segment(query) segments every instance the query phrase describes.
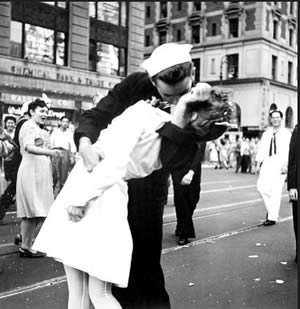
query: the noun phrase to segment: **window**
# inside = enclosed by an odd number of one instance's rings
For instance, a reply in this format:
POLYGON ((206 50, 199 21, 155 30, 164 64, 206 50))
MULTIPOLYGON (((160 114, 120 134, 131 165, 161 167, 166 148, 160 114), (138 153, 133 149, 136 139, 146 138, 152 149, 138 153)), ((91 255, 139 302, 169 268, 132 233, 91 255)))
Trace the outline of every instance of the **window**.
POLYGON ((89 17, 96 18, 96 3, 94 2, 89 2, 89 17))
POLYGON ((238 29, 239 23, 239 19, 237 18, 231 18, 233 19, 229 19, 229 38, 236 38, 238 37, 238 33, 239 27, 238 29))
POLYGON ((195 1, 194 0, 193 5, 194 10, 199 11, 201 10, 201 2, 197 1, 195 1))
POLYGON ((150 46, 150 37, 151 36, 147 35, 145 37, 145 45, 146 47, 150 46))
POLYGON ((126 2, 122 1, 116 2, 118 1, 107 2, 101 1, 97 1, 95 2, 89 2, 89 16, 98 20, 99 20, 116 25, 121 26, 126 26, 127 22, 126 2))
POLYGON ((151 16, 151 7, 150 6, 146 6, 146 18, 150 18, 151 16))
POLYGON ((193 25, 192 28, 192 43, 200 43, 200 25, 193 25))
POLYGON ((230 79, 234 79, 238 78, 239 61, 238 56, 240 55, 236 54, 230 54, 232 55, 227 55, 227 78, 230 79))
POLYGON ((127 27, 127 3, 125 1, 121 1, 120 4, 120 26, 125 27, 127 27))
POLYGON ((289 46, 292 47, 293 45, 293 39, 294 33, 293 29, 289 29, 289 46))
POLYGON ((288 84, 292 84, 293 66, 293 63, 290 61, 288 61, 288 84))
POLYGON ((10 32, 10 50, 9 52, 10 56, 15 57, 22 58, 22 46, 23 40, 22 23, 14 21, 11 21, 10 32))
POLYGON ((11 21, 10 48, 10 56, 15 57, 24 58, 30 61, 48 63, 60 65, 66 65, 67 46, 66 41, 66 34, 63 32, 59 32, 54 30, 14 21, 11 21))
POLYGON ((198 82, 200 82, 200 58, 196 58, 198 59, 192 59, 194 67, 195 67, 195 80, 196 84, 198 82))
POLYGON ((181 31, 182 30, 177 30, 177 41, 181 41, 182 40, 181 31))
POLYGON ((272 79, 275 80, 276 80, 277 74, 277 56, 272 55, 272 70, 271 75, 272 73, 272 79))
POLYGON ((290 1, 290 14, 293 15, 294 13, 294 2, 292 1, 290 1))
POLYGON ((114 46, 110 44, 99 42, 90 41, 90 53, 89 62, 90 60, 89 66, 90 70, 105 74, 111 75, 126 76, 126 48, 119 48, 114 46))
POLYGON ((216 73, 215 70, 215 58, 212 58, 211 61, 210 70, 210 74, 215 74, 216 73))
POLYGON ((162 1, 160 5, 160 17, 162 18, 166 18, 167 16, 167 1, 162 1))
POLYGON ((97 54, 96 51, 96 42, 94 40, 90 40, 89 47, 89 70, 91 71, 95 71, 96 69, 97 54))
POLYGON ((40 1, 43 3, 48 5, 55 6, 55 1, 40 1))
POLYGON ((159 45, 161 45, 167 42, 167 32, 165 31, 160 31, 159 34, 159 45))
POLYGON ((293 114, 293 110, 290 106, 286 109, 285 118, 285 127, 288 128, 293 128, 293 124, 294 122, 293 118, 294 118, 293 114))
POLYGON ((212 23, 212 36, 216 36, 217 23, 216 25, 216 23, 212 23))
POLYGON ((274 20, 273 23, 273 39, 277 39, 278 35, 278 21, 274 20))
POLYGON ((119 3, 117 2, 97 2, 97 11, 96 9, 97 15, 97 19, 100 20, 117 25, 119 25, 119 3))
POLYGON ((55 6, 66 9, 67 7, 67 2, 63 1, 65 2, 51 1, 42 1, 40 2, 48 5, 55 6))

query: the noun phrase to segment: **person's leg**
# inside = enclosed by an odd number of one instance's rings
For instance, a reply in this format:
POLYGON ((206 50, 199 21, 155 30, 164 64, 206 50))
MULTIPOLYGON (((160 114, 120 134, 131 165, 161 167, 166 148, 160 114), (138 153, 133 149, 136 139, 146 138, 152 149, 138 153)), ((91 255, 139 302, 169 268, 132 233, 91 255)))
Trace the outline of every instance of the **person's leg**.
POLYGON ((113 286, 113 292, 123 308, 138 309, 170 309, 169 297, 165 287, 165 283, 164 276, 160 262, 162 246, 162 222, 163 208, 167 201, 168 183, 168 173, 160 169, 144 179, 133 179, 128 182, 129 193, 128 218, 133 240, 133 249, 131 267, 128 288, 124 289, 113 286))
POLYGON ((273 177, 271 185, 272 189, 271 188, 270 203, 268 211, 268 219, 274 221, 278 221, 280 209, 282 193, 282 190, 286 176, 287 175, 281 175, 276 178, 277 177, 273 177))
POLYGON ((272 180, 270 180, 267 173, 268 171, 261 169, 260 174, 258 178, 257 185, 257 189, 261 196, 264 202, 265 207, 267 212, 267 218, 265 219, 269 219, 268 216, 269 210, 271 206, 271 184, 272 180))
POLYGON ((111 290, 112 288, 112 284, 108 282, 105 282, 96 278, 90 275, 88 280, 89 280, 88 284, 89 294, 91 301, 95 309, 103 309, 101 308, 110 309, 122 309, 121 305, 120 304, 112 294, 111 290))
POLYGON ((298 220, 297 215, 298 217, 298 210, 297 212, 298 207, 298 203, 297 201, 293 201, 292 203, 293 217, 293 224, 295 237, 296 243, 296 254, 295 261, 297 262, 298 243, 298 236, 297 238, 298 230, 298 220))
POLYGON ((68 175, 70 168, 70 153, 68 150, 64 150, 63 153, 63 155, 61 159, 60 172, 60 187, 62 188, 65 183, 68 176, 68 175))
POLYGON ((6 213, 9 208, 10 205, 14 203, 14 200, 16 192, 16 183, 15 181, 11 181, 0 198, 0 220, 1 222, 4 218, 6 213))
POLYGON ((89 296, 88 285, 88 275, 85 273, 77 269, 64 265, 67 281, 69 295, 68 300, 68 309, 91 309, 89 296))
POLYGON ((29 249, 31 248, 35 233, 36 223, 36 222, 35 218, 22 218, 21 223, 21 229, 22 241, 22 245, 21 247, 25 249, 29 249))
POLYGON ((51 160, 52 164, 52 168, 53 184, 53 189, 54 193, 56 191, 59 179, 59 163, 60 157, 53 157, 51 160))
POLYGON ((241 166, 241 155, 240 154, 236 154, 236 168, 235 172, 238 173, 241 166))
POLYGON ((198 201, 199 201, 200 185, 200 173, 196 172, 190 185, 186 186, 181 185, 181 180, 184 173, 180 172, 174 172, 172 176, 173 180, 174 196, 174 202, 176 211, 177 223, 177 230, 181 236, 179 244, 186 243, 189 238, 195 238, 195 233, 194 226, 192 217, 198 201), (184 237, 187 240, 182 241, 184 237))
POLYGON ((177 223, 176 228, 175 234, 179 236, 180 236, 185 233, 184 232, 185 220, 185 215, 187 214, 188 208, 188 192, 187 187, 180 184, 182 177, 181 178, 181 173, 179 174, 175 172, 171 172, 173 188, 174 196, 174 203, 176 214, 177 223))
POLYGON ((35 233, 34 237, 35 239, 38 234, 45 220, 45 217, 36 217, 35 220, 36 225, 35 229, 35 233))

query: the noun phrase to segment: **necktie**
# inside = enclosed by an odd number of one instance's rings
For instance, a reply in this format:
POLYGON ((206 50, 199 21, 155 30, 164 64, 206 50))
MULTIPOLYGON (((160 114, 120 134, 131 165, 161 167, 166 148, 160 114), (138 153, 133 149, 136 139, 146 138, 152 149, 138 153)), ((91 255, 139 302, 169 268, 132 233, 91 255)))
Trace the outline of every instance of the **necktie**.
POLYGON ((276 153, 276 133, 273 133, 273 137, 272 135, 269 151, 269 156, 275 155, 276 153), (274 150, 273 147, 273 143, 274 145, 274 150))

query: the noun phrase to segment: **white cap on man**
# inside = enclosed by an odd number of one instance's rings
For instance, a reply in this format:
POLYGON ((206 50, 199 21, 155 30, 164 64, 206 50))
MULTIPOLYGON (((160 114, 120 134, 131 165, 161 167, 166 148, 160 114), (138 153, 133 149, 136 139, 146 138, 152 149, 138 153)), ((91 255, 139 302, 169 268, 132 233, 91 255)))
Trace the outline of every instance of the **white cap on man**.
POLYGON ((190 53, 191 48, 192 49, 193 45, 189 44, 166 43, 159 46, 152 52, 151 56, 142 63, 141 67, 147 71, 151 78, 152 77, 166 69, 176 65, 181 64, 187 62, 191 62, 192 60, 190 53))

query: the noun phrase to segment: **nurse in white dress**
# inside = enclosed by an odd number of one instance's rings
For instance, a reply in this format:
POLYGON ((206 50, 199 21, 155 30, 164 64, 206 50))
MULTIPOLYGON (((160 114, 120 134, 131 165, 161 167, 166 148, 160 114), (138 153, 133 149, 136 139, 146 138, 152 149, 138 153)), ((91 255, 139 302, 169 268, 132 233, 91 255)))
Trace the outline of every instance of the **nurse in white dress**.
MULTIPOLYGON (((71 293, 75 293, 79 283, 84 291, 85 281, 89 280, 88 284, 90 297, 93 303, 93 294, 102 292, 105 296, 110 293, 111 284, 123 287, 127 287, 131 261, 132 245, 131 235, 127 219, 127 206, 128 196, 126 179, 145 177, 161 167, 159 156, 161 138, 156 131, 166 123, 174 119, 171 115, 159 109, 153 107, 145 101, 141 101, 128 108, 119 116, 115 118, 107 129, 103 130, 94 146, 103 160, 97 165, 91 173, 87 172, 81 158, 76 164, 69 176, 63 188, 53 204, 41 230, 35 241, 33 248, 42 252, 62 262, 65 266, 69 290, 69 298, 71 293), (105 235, 99 243, 98 235, 105 235), (78 211, 78 217, 74 214, 78 211)), ((207 100, 210 94, 210 88, 208 84, 201 83, 197 85, 198 92, 188 93, 181 98, 181 102, 207 100)), ((116 308, 121 308, 116 299, 110 294, 111 300, 116 308)))

